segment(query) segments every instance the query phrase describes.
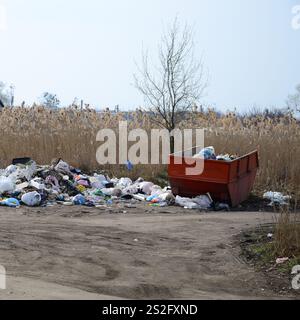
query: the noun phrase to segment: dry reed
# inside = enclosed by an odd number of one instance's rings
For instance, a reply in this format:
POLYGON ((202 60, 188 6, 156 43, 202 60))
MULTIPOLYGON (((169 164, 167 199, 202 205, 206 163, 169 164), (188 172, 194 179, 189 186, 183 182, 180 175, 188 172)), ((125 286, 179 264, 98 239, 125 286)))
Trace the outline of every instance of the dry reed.
MULTIPOLYGON (((7 108, 0 111, 0 135, 1 168, 11 163, 11 158, 26 156, 31 157, 41 164, 49 163, 53 158, 60 157, 75 166, 90 170, 103 169, 96 163, 96 151, 100 144, 96 139, 97 131, 104 128, 110 128, 117 131, 119 121, 124 119, 124 113, 114 114, 109 112, 99 113, 93 110, 81 110, 77 108, 66 108, 55 111, 38 106, 30 108, 17 107, 12 109, 7 108)), ((300 159, 300 124, 289 114, 276 118, 270 118, 261 116, 242 118, 232 113, 219 117, 213 110, 204 114, 194 113, 191 119, 182 121, 180 128, 206 128, 205 145, 214 145, 218 153, 233 153, 244 154, 258 148, 260 159, 260 169, 255 186, 255 191, 271 190, 282 191, 299 196, 300 190, 300 167, 297 160, 300 159)), ((129 128, 143 128, 150 131, 151 123, 147 114, 140 112, 130 112, 129 128)), ((135 176, 156 177, 159 172, 165 170, 165 166, 136 166, 133 173, 135 176)), ((108 166, 107 168, 119 175, 124 166, 108 166)))

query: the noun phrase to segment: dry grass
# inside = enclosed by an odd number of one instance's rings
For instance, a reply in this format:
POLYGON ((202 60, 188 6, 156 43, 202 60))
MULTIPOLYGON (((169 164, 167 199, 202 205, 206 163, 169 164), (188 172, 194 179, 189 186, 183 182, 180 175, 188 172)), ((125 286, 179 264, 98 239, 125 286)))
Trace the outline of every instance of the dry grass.
MULTIPOLYGON (((48 164, 54 158, 62 158, 69 163, 86 171, 99 170, 105 169, 117 176, 129 174, 123 166, 114 166, 108 165, 104 167, 99 165, 96 160, 96 151, 100 144, 96 139, 97 132, 101 129, 108 128, 114 129, 117 132, 119 121, 124 120, 123 114, 113 115, 108 112, 102 113, 98 113, 94 110, 81 110, 77 108, 67 108, 56 111, 39 106, 29 108, 16 107, 12 109, 6 108, 0 112, 0 150, 1 154, 0 163, 0 167, 2 168, 10 164, 13 158, 28 156, 32 158, 40 164, 48 164)), ((149 178, 157 176, 160 172, 164 170, 164 166, 138 166, 130 174, 137 176, 143 174, 149 178)), ((131 120, 128 126, 129 129, 141 127, 146 128, 150 128, 149 120, 140 112, 136 112, 131 114, 131 120)))
POLYGON ((287 210, 282 212, 276 224, 275 233, 274 249, 276 257, 287 257, 300 258, 300 224, 299 215, 288 212, 287 210))
MULTIPOLYGON (((39 163, 49 163, 53 158, 61 157, 75 166, 92 170, 103 168, 96 163, 96 150, 100 143, 96 141, 96 135, 99 129, 110 128, 117 130, 119 121, 124 119, 124 114, 97 113, 93 110, 80 110, 75 108, 63 109, 55 111, 36 106, 31 108, 23 108, 5 109, 0 112, 0 130, 1 138, 0 142, 1 162, 2 167, 8 165, 14 157, 30 156, 39 163)), ((260 193, 264 190, 284 191, 298 196, 300 192, 300 167, 297 161, 300 157, 300 126, 294 118, 289 115, 282 116, 274 119, 262 116, 242 119, 231 112, 224 117, 217 117, 215 112, 211 111, 204 114, 194 113, 192 119, 183 121, 179 126, 183 128, 207 128, 205 145, 214 145, 218 153, 226 152, 243 154, 258 148, 260 157, 260 169, 255 186, 255 190, 260 193)), ((130 115, 129 128, 142 128, 149 130, 152 126, 146 113, 135 112, 130 115)), ((166 168, 164 166, 137 166, 132 174, 136 176, 155 177, 166 168)), ((107 168, 117 175, 129 173, 121 166, 111 166, 107 168)))

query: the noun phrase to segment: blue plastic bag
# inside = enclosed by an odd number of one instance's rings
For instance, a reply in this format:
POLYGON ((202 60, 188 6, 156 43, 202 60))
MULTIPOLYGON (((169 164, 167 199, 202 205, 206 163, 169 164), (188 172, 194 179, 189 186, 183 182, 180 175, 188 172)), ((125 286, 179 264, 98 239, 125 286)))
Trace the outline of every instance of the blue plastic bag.
POLYGON ((1 205, 7 206, 10 207, 15 208, 20 206, 20 202, 17 199, 13 198, 10 198, 6 199, 2 201, 1 200, 1 205))
POLYGON ((76 205, 84 205, 86 204, 86 200, 84 196, 79 194, 77 195, 73 198, 73 204, 76 205))

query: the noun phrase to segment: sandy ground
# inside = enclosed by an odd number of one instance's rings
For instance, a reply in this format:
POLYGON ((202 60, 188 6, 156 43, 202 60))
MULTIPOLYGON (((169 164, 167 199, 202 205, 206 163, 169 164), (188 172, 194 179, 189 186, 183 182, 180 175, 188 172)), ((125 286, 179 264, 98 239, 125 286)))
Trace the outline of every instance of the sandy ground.
POLYGON ((119 207, 108 210, 93 208, 56 206, 48 208, 28 208, 14 209, 0 208, 0 264, 7 268, 6 290, 0 290, 0 299, 111 299, 115 298, 130 299, 174 299, 236 299, 279 298, 267 285, 262 275, 257 273, 240 258, 240 248, 235 238, 243 229, 274 221, 274 213, 236 213, 203 213, 175 208, 153 208, 143 205, 138 205, 134 208, 119 207))

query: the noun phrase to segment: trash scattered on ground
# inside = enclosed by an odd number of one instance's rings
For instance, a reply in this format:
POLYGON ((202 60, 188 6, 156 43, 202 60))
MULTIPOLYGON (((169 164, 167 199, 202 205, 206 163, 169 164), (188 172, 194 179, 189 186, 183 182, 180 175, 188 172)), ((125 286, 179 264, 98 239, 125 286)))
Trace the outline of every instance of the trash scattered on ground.
POLYGON ((224 203, 213 203, 213 209, 216 211, 230 211, 230 206, 228 204, 224 203))
POLYGON ((188 198, 184 198, 179 196, 177 196, 175 200, 176 204, 185 208, 186 209, 195 209, 206 210, 211 207, 212 202, 209 196, 207 195, 202 195, 192 199, 188 198))
POLYGON ((292 275, 299 274, 300 272, 300 265, 297 265, 293 267, 291 273, 292 275))
POLYGON ((288 261, 290 259, 288 257, 285 257, 281 258, 277 258, 276 260, 276 264, 282 264, 288 261))
POLYGON ((294 276, 292 280, 292 288, 295 290, 300 290, 300 265, 297 265, 292 268, 291 275, 293 275, 294 276))
MULTIPOLYGON (((100 209, 108 208, 116 204, 123 203, 125 208, 132 208, 137 203, 144 202, 153 207, 163 207, 176 205, 187 209, 210 210, 216 210, 229 209, 228 204, 215 204, 210 194, 200 195, 191 199, 189 198, 175 197, 172 192, 170 187, 163 188, 149 181, 145 181, 142 177, 133 182, 129 177, 115 178, 111 178, 105 174, 101 174, 95 173, 91 175, 84 174, 81 170, 74 168, 61 159, 54 160, 50 165, 39 166, 34 161, 29 158, 13 159, 13 164, 0 171, 0 205, 10 207, 17 208, 23 205, 30 207, 42 206, 47 207, 55 204, 67 206, 81 206, 96 207, 100 209)), ((122 210, 123 214, 128 212, 122 210)))
POLYGON ((286 202, 291 199, 291 197, 286 195, 286 196, 279 192, 274 192, 271 191, 264 193, 263 198, 267 200, 270 200, 269 206, 278 205, 285 205, 289 204, 286 202))

